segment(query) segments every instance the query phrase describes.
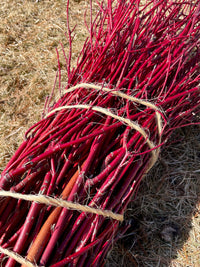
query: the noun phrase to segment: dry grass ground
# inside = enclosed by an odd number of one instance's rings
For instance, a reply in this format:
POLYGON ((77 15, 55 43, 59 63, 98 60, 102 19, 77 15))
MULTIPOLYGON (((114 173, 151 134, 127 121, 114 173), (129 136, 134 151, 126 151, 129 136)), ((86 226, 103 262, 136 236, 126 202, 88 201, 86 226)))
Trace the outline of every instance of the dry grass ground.
MULTIPOLYGON (((130 205, 126 215, 128 220, 132 219, 132 230, 115 245, 113 250, 109 255, 107 266, 179 266, 196 267, 200 266, 200 208, 198 198, 200 194, 200 139, 199 126, 177 131, 171 140, 171 144, 163 150, 159 162, 143 181, 136 197, 130 205)), ((66 0, 43 0, 39 1, 31 0, 1 0, 0 5, 0 16, 1 20, 0 27, 0 95, 0 172, 2 171, 9 159, 23 139, 24 132, 32 124, 40 119, 46 97, 50 92, 53 86, 57 69, 57 61, 55 48, 62 42, 67 49, 68 42, 65 36, 66 26, 66 0)), ((83 19, 85 10, 89 2, 71 0, 70 13, 70 20, 72 25, 77 24, 73 55, 73 65, 87 34, 83 19)), ((64 61, 61 57, 61 63, 63 74, 63 85, 67 79, 64 69, 64 61)))

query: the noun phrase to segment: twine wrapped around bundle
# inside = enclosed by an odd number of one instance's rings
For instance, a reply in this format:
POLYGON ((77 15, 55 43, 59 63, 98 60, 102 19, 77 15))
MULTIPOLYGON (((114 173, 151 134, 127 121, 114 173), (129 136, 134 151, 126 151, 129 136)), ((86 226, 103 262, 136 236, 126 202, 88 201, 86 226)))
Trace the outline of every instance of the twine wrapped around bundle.
MULTIPOLYGON (((173 3, 162 0, 158 3, 154 1, 142 6, 140 1, 120 1, 114 5, 114 1, 100 3, 100 10, 90 26, 91 38, 87 40, 81 52, 76 68, 70 69, 71 53, 67 59, 68 73, 68 84, 63 94, 51 106, 47 100, 46 115, 26 132, 25 139, 1 174, 0 183, 0 196, 3 197, 0 209, 0 241, 1 261, 6 254, 10 257, 4 260, 5 267, 14 267, 17 261, 24 266, 46 266, 59 267, 69 265, 81 267, 90 266, 104 266, 105 258, 112 245, 127 229, 130 225, 120 224, 127 206, 145 174, 153 167, 159 156, 161 146, 166 143, 174 129, 193 123, 198 123, 192 113, 200 112, 199 71, 199 33, 200 27, 198 20, 200 5, 197 0, 192 4, 183 2, 173 3)), ((70 44, 71 47, 71 32, 68 27, 70 44)))
POLYGON ((76 203, 69 202, 61 199, 57 199, 47 196, 39 195, 35 195, 31 194, 27 195, 16 193, 5 191, 0 191, 0 196, 3 197, 10 197, 23 200, 29 201, 33 202, 34 201, 41 204, 49 205, 57 207, 63 207, 69 209, 75 210, 83 212, 92 213, 106 217, 120 221, 123 221, 123 215, 113 213, 113 212, 107 210, 103 210, 95 208, 90 207, 86 205, 83 205, 76 203))
POLYGON ((155 111, 155 115, 157 124, 159 139, 159 141, 157 145, 151 142, 147 134, 144 129, 143 129, 135 122, 130 120, 130 119, 119 116, 113 113, 108 109, 96 106, 86 105, 81 104, 68 106, 66 105, 52 110, 44 117, 47 117, 55 113, 55 112, 67 109, 75 109, 73 108, 82 109, 90 109, 111 117, 120 121, 131 128, 139 132, 144 138, 151 151, 152 155, 151 163, 150 163, 146 173, 153 167, 157 160, 159 155, 161 142, 162 128, 163 127, 162 116, 164 119, 163 111, 162 111, 154 104, 152 102, 137 98, 133 96, 128 95, 116 90, 108 88, 93 84, 86 83, 82 83, 65 90, 65 94, 72 92, 75 90, 80 88, 89 89, 106 92, 112 95, 117 96, 132 102, 135 103, 143 105, 152 109, 155 111))

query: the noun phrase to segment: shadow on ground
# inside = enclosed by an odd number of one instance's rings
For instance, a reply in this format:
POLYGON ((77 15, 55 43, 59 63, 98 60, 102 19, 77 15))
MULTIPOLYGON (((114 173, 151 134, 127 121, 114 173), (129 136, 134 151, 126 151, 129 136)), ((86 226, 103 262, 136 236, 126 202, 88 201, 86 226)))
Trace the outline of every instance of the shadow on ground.
POLYGON ((172 266, 176 267, 181 266, 195 267, 200 265, 200 257, 198 251, 200 239, 200 234, 197 229, 193 231, 195 224, 200 225, 200 210, 198 207, 200 192, 200 142, 199 125, 191 128, 187 128, 180 130, 172 137, 170 146, 164 148, 159 162, 153 169, 150 174, 143 179, 138 193, 134 200, 130 204, 125 217, 131 222, 131 226, 128 232, 115 245, 108 258, 107 267, 121 266, 125 267, 138 266, 144 267, 151 266, 159 266, 163 267, 172 266), (193 265, 195 261, 198 265, 193 265))

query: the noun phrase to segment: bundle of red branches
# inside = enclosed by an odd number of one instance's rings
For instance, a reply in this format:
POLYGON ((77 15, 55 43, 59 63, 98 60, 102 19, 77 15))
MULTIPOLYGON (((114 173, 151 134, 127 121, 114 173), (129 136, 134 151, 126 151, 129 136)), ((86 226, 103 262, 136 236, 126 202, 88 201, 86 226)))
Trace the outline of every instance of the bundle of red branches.
MULTIPOLYGON (((142 178, 154 164, 158 157, 160 148, 169 138, 174 129, 187 125, 198 123, 198 114, 200 110, 200 67, 199 63, 200 55, 200 1, 167 0, 149 1, 144 5, 138 0, 116 1, 108 0, 99 4, 99 11, 89 27, 90 37, 86 41, 78 59, 76 68, 70 68, 71 48, 68 59, 63 48, 68 70, 68 84, 62 97, 54 104, 45 106, 47 111, 42 120, 29 129, 25 135, 25 139, 0 176, 0 192, 2 196, 0 210, 0 256, 3 266, 10 267, 23 262, 22 257, 27 259, 27 266, 30 262, 42 266, 103 266, 107 252, 111 249, 113 241, 118 238, 120 222, 125 211, 142 178), (66 206, 62 203, 75 203, 75 207, 66 206), (54 203, 53 199, 61 199, 54 203)), ((69 42, 71 47, 71 33, 69 29, 69 42)))

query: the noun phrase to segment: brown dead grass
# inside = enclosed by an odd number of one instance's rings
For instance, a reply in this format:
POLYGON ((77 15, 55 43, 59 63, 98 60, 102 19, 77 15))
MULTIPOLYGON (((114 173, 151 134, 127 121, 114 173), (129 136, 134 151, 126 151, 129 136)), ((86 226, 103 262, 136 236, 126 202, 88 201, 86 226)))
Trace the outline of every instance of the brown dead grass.
MULTIPOLYGON (((57 58, 55 48, 59 46, 60 41, 67 49, 68 43, 65 33, 67 29, 66 24, 66 1, 32 1, 28 0, 22 1, 18 0, 14 2, 12 0, 0 1, 0 15, 1 19, 0 32, 0 75, 1 79, 0 96, 0 140, 1 144, 0 149, 0 162, 1 170, 21 142, 24 133, 27 128, 35 122, 39 120, 43 109, 45 98, 50 92, 53 86, 57 69, 57 58)), ((73 2, 73 7, 70 8, 71 22, 72 26, 77 25, 74 50, 72 56, 73 63, 75 63, 75 59, 83 44, 87 31, 83 25, 83 20, 80 21, 88 4, 84 2, 79 3, 73 2)), ((61 56, 61 67, 64 73, 64 59, 61 56)), ((63 72, 63 78, 67 78, 63 72)))
MULTIPOLYGON (((199 126, 176 132, 172 139, 173 143, 163 150, 160 161, 143 181, 136 198, 129 206, 126 216, 134 221, 133 226, 129 233, 120 240, 109 255, 107 266, 171 266, 176 267, 181 266, 196 267, 200 266, 200 207, 197 200, 200 195, 200 156, 199 152, 200 144, 199 126)), ((52 89, 57 69, 57 61, 55 48, 62 42, 67 49, 68 42, 64 34, 66 30, 66 0, 53 1, 43 0, 39 1, 23 0, 5 0, 0 2, 0 15, 1 19, 0 30, 0 153, 0 171, 2 171, 9 159, 22 141, 24 133, 33 123, 39 120, 43 109, 45 99, 52 89)), ((83 15, 89 3, 85 1, 77 2, 71 0, 70 13, 70 19, 72 26, 77 24, 73 55, 73 65, 87 34, 83 21, 83 15)), ((63 75, 63 87, 67 78, 64 68, 64 61, 61 56, 61 63, 63 75)))

